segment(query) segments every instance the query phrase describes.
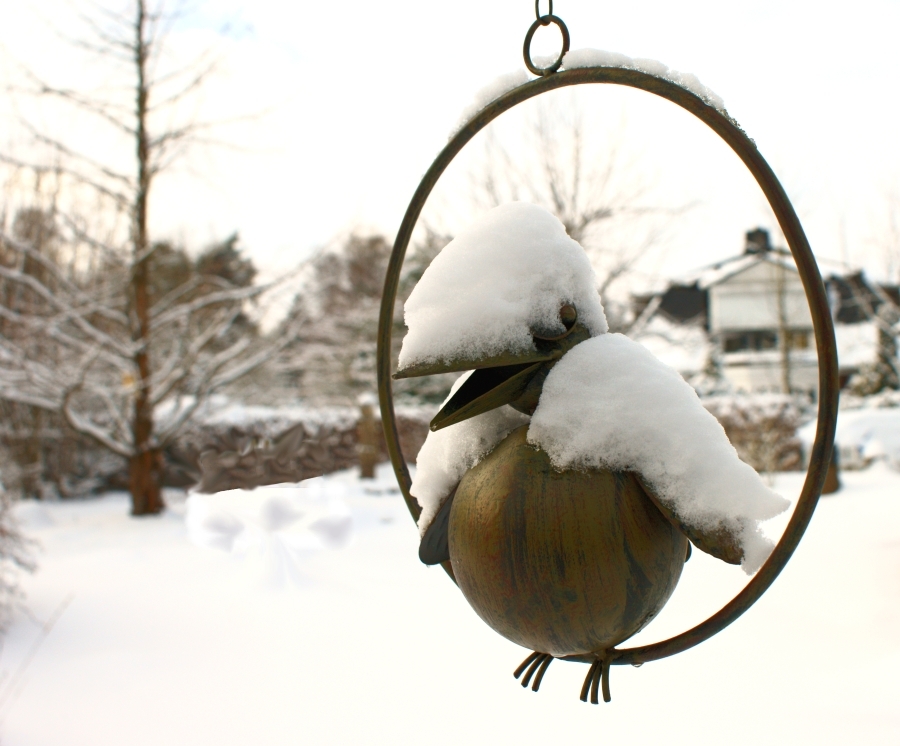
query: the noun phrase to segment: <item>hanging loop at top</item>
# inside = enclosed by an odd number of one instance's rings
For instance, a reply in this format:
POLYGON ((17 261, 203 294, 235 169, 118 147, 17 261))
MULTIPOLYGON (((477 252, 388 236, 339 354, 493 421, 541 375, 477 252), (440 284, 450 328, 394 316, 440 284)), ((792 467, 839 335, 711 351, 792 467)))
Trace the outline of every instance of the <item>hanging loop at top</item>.
POLYGON ((541 25, 547 26, 551 22, 549 18, 553 16, 553 1, 549 0, 549 5, 548 14, 542 17, 540 10, 540 0, 535 0, 535 15, 537 20, 541 21, 541 25))
POLYGON ((535 7, 537 18, 530 27, 526 35, 523 48, 523 55, 526 66, 531 73, 538 76, 548 76, 558 71, 562 64, 563 59, 570 47, 570 38, 568 30, 562 19, 552 14, 552 0, 550 4, 549 14, 540 17, 539 5, 541 0, 536 0, 535 7), (539 26, 547 26, 552 23, 558 27, 562 36, 562 49, 556 61, 548 67, 539 67, 535 65, 531 57, 530 46, 534 35, 539 26))

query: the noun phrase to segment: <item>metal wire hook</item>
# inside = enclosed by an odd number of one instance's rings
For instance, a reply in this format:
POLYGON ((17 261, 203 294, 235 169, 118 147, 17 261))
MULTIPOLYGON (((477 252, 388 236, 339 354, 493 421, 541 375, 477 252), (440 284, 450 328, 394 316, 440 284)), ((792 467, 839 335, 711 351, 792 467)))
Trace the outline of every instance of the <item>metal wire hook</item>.
POLYGON ((553 15, 553 1, 549 0, 549 8, 547 16, 541 16, 540 9, 540 0, 535 0, 535 14, 537 19, 543 23, 540 25, 548 25, 550 22, 549 17, 553 15))

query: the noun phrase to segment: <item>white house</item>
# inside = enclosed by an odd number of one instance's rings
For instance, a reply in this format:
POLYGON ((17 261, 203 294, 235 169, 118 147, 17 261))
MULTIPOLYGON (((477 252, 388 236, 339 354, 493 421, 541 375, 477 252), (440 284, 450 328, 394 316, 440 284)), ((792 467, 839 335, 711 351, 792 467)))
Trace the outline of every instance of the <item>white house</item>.
MULTIPOLYGON (((703 269, 658 294, 636 298, 637 319, 633 335, 665 360, 669 356, 683 375, 714 368, 738 391, 817 391, 816 349, 809 308, 794 260, 788 250, 771 247, 768 231, 758 228, 746 234, 745 253, 703 269), (659 342, 664 338, 694 340, 692 349, 697 351, 696 336, 702 329, 708 342, 705 361, 698 367, 697 355, 668 355, 659 342), (693 330, 690 336, 685 336, 685 329, 693 330)), ((897 311, 897 288, 872 286, 861 273, 852 274, 842 265, 819 262, 825 278, 835 324, 842 384, 853 374, 877 362, 885 347, 884 322, 878 313, 886 308, 897 311)), ((896 344, 891 353, 896 371, 896 344)))

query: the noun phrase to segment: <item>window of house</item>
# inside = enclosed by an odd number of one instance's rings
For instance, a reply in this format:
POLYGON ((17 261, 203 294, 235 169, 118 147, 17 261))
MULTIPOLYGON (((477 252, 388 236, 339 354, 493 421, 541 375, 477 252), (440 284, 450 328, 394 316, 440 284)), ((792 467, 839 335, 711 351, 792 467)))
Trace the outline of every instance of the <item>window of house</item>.
POLYGON ((790 349, 808 349, 810 346, 810 333, 807 331, 797 331, 788 331, 788 341, 790 349))
POLYGON ((777 348, 777 336, 774 331, 766 330, 753 330, 749 331, 726 333, 722 339, 723 349, 725 353, 748 351, 772 350, 777 348))
MULTIPOLYGON (((778 348, 778 337, 776 332, 771 330, 752 330, 741 332, 733 332, 724 334, 722 338, 723 349, 725 353, 772 350, 778 348)), ((811 340, 810 332, 806 330, 788 330, 787 335, 787 342, 790 349, 809 349, 811 340)))

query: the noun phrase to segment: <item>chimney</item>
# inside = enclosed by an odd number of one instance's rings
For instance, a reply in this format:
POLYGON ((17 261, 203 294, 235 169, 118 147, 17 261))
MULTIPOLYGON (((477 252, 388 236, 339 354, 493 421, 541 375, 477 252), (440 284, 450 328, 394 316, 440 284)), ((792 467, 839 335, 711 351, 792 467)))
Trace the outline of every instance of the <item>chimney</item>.
POLYGON ((759 227, 746 233, 745 254, 759 254, 768 252, 771 248, 769 233, 766 229, 759 227))

